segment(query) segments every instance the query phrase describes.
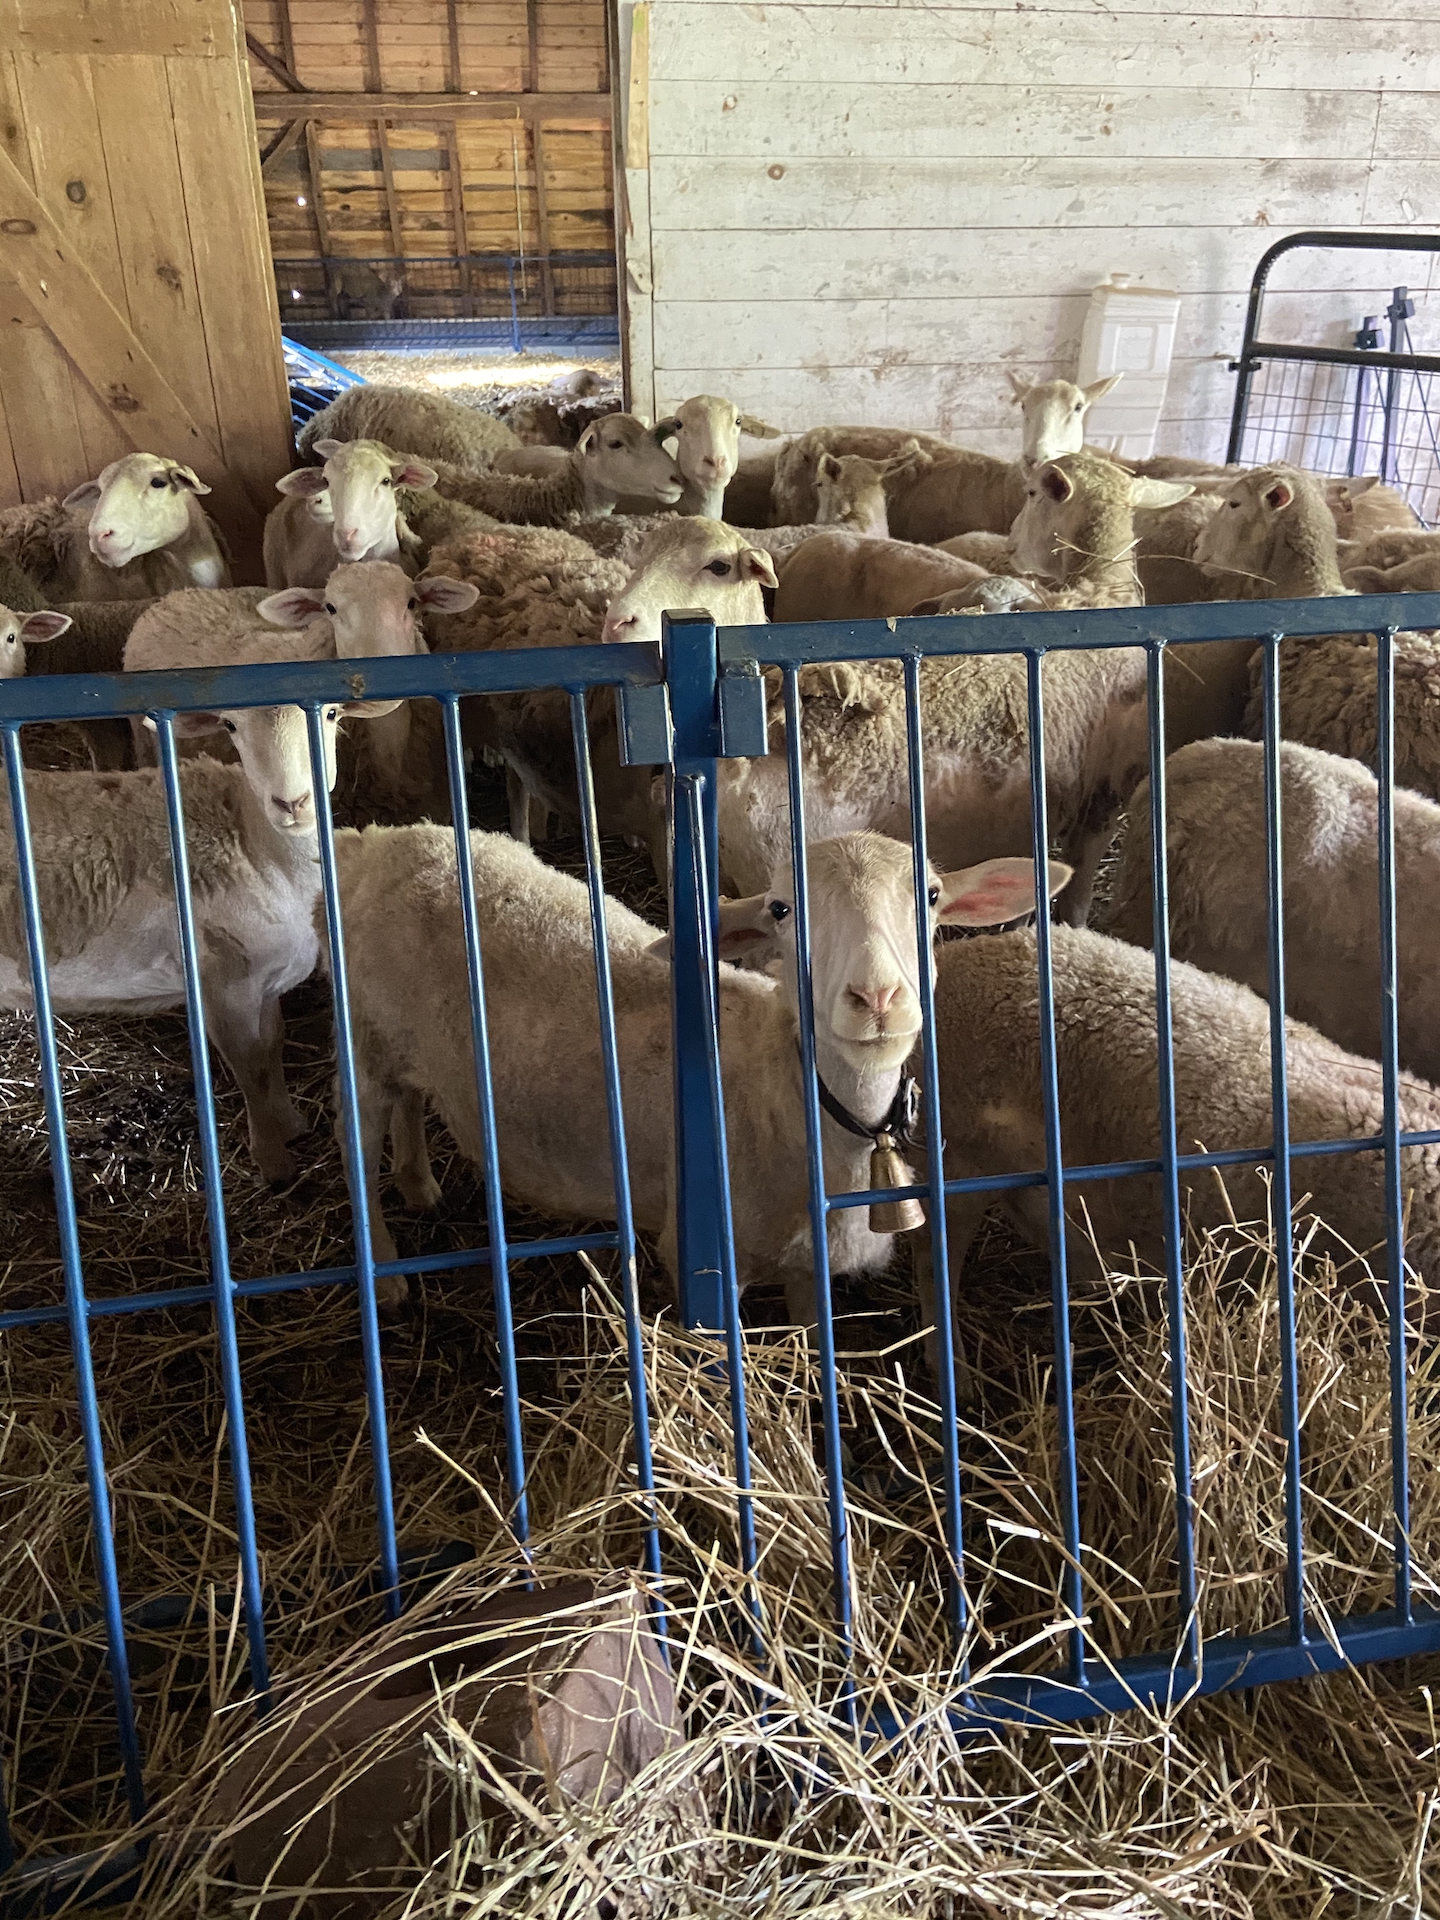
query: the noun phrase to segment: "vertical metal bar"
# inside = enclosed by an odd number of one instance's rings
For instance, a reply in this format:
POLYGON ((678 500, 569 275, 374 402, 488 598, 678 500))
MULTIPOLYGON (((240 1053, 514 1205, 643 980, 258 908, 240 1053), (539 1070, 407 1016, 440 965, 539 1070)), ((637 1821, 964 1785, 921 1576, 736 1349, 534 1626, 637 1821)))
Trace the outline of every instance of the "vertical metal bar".
POLYGON ((262 1706, 268 1701, 269 1681, 265 1636, 263 1591, 257 1544, 246 1419, 214 1097, 192 900, 187 838, 180 792, 172 713, 155 715, 158 756, 166 805, 186 999, 187 1026, 195 1090, 212 1272, 215 1317, 235 1495, 237 1532, 251 1680, 262 1706))
POLYGON ((466 963, 479 1129, 481 1138, 491 1272, 497 1324, 497 1342, 503 1400, 511 1526, 522 1546, 528 1541, 529 1528, 524 1449, 506 1231, 477 908, 458 699, 452 694, 441 700, 466 963))
POLYGON ((843 1472, 823 1141, 820 1116, 812 975, 798 668, 786 666, 783 679, 793 875, 802 1099, 805 1130, 827 1499, 833 1577, 841 1652, 848 1679, 842 1690, 842 1709, 853 1724, 854 1702, 848 1678, 853 1657, 853 1581, 843 1472))
POLYGON ((1279 648, 1283 635, 1270 633, 1262 644, 1264 773, 1266 794, 1269 931, 1269 982, 1273 1147, 1272 1206, 1280 1315, 1281 1398, 1285 1446, 1286 1605, 1292 1639, 1300 1644, 1307 1638, 1303 1604, 1303 1532, 1301 1506, 1300 1429, 1293 1251, 1291 1174, 1289 1130, 1283 907, 1282 812, 1278 672, 1279 648))
POLYGON ((109 1491, 88 1327, 89 1306, 85 1293, 61 1079, 18 726, 7 723, 2 733, 16 852, 17 874, 25 925, 69 1331, 77 1381, 77 1396, 107 1649, 127 1803, 132 1821, 139 1822, 145 1814, 145 1796, 120 1596, 109 1491))
POLYGON ((687 839, 697 855, 689 872, 689 915, 698 934, 702 960, 698 973, 700 992, 699 1021, 676 1042, 698 1056, 707 1082, 714 1160, 708 1171, 718 1212, 720 1269, 737 1494, 737 1529, 741 1568, 747 1579, 747 1600, 752 1622, 752 1644, 757 1657, 763 1657, 762 1611, 754 1576, 758 1560, 754 1516, 738 1280, 735 1258, 718 1012, 718 982, 711 917, 716 892, 705 863, 704 776, 689 773, 676 778, 676 841, 678 846, 680 812, 689 817, 687 839))
POLYGON ((1413 1617, 1411 1563, 1403 1198, 1398 1091, 1399 1062, 1395 844, 1394 835, 1395 742, 1394 737, 1394 628, 1377 632, 1378 843, 1383 1117, 1391 1415, 1392 1493, 1394 1509, 1395 1606, 1406 1622, 1413 1617))
MULTIPOLYGON (((1380 476, 1383 481, 1392 482, 1397 476, 1393 449, 1396 407, 1399 383, 1399 370, 1392 366, 1386 369, 1384 388, 1380 476)), ((1388 348, 1392 355, 1403 351, 1404 314, 1407 306, 1408 287, 1395 287, 1392 292, 1392 300, 1386 314, 1390 322, 1388 348)))
POLYGON ((1069 1683, 1078 1687, 1085 1684, 1081 1556, 1062 1151, 1055 1029, 1051 926, 1048 899, 1048 818, 1044 765, 1042 653, 1032 649, 1026 653, 1032 816, 1032 839, 1037 895, 1036 925, 1039 997, 1041 1083, 1044 1107, 1059 1457, 1058 1472, 1062 1527, 1066 1557, 1060 1584, 1062 1598, 1075 1623, 1066 1635, 1069 1683))
POLYGON ((523 351, 519 319, 515 283, 514 258, 506 256, 506 268, 513 351, 518 355, 523 351))
POLYGON ((305 706, 317 829, 318 852, 330 958, 336 1054, 347 1177, 355 1238, 358 1295, 367 1402, 376 1489, 377 1523, 383 1599, 388 1617, 397 1617, 400 1610, 399 1577, 384 1382, 364 1155, 357 1094, 351 1015, 333 837, 333 825, 322 703, 305 706))
POLYGON ((1180 1210, 1170 968, 1167 847, 1167 809, 1164 718, 1165 656, 1163 638, 1148 644, 1148 707, 1153 926, 1155 968, 1159 1142, 1165 1239, 1167 1312, 1170 1332, 1171 1431, 1176 1493, 1178 1621, 1182 1662, 1192 1667, 1198 1662, 1199 1636, 1194 1539, 1195 1520, 1188 1406, 1187 1334, 1183 1274, 1183 1240, 1180 1210))
POLYGON ((946 1607, 957 1638, 968 1626, 968 1604, 964 1588, 963 1510, 959 1463, 953 1308, 948 1261, 948 1227, 944 1189, 943 1145, 931 956, 932 941, 928 894, 928 850, 925 802, 920 658, 911 656, 904 661, 909 791, 915 897, 919 996, 922 1019, 922 1085, 936 1326, 935 1330, 942 1429, 942 1463, 945 1491, 944 1526, 951 1573, 946 1607))
MULTIPOLYGON (((661 1568, 648 1392, 638 1289, 635 1236, 612 979, 608 949, 606 898, 603 886, 600 843, 584 692, 570 693, 572 737, 580 802, 595 967, 601 1054, 605 1078, 608 1133, 614 1186, 637 1481, 648 1518, 645 1540, 646 1570, 658 1581, 661 1568)), ((655 1595, 655 1618, 663 1631, 664 1617, 657 1588, 655 1595)))
POLYGON ((674 760, 667 779, 671 832, 670 920, 672 951, 672 1029, 676 1135, 677 1245, 681 1315, 687 1327, 721 1330, 726 1322, 721 1279, 724 1236, 713 1172, 717 1160, 708 1073, 693 1039, 708 999, 714 1001, 718 903, 714 885, 718 866, 715 791, 718 738, 718 660, 713 619, 663 617, 664 662, 674 733, 674 760), (710 891, 701 926, 691 913, 695 873, 705 873, 710 891), (682 799, 681 780, 694 781, 695 808, 682 799))

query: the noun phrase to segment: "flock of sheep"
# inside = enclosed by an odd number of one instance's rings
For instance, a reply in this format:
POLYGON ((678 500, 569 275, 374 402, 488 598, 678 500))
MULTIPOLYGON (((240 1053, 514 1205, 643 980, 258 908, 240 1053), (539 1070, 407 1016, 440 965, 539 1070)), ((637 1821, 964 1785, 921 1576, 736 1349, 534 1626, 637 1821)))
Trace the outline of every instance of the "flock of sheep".
MULTIPOLYGON (((1085 412, 1102 390, 1054 381, 1018 390, 1024 445, 1009 462, 915 431, 829 427, 782 437, 716 397, 693 397, 660 424, 598 409, 573 436, 532 408, 519 425, 575 444, 524 444, 504 422, 418 389, 356 386, 308 424, 265 531, 266 587, 234 586, 196 474, 171 459, 134 453, 68 496, 0 513, 0 675, 658 640, 663 609, 707 607, 721 624, 1112 607, 1180 600, 1291 597, 1440 586, 1440 544, 1390 488, 1274 466, 1244 473, 1171 458, 1129 463, 1084 447, 1085 412)), ((465 961, 443 739, 434 703, 350 701, 323 714, 350 979, 363 1140, 377 1259, 396 1257, 381 1205, 381 1153, 410 1207, 435 1205, 426 1110, 481 1159, 465 961)), ((568 695, 539 691, 462 702, 466 750, 505 769, 512 833, 473 835, 504 1190, 554 1217, 615 1218, 587 888, 537 858, 530 841, 579 811, 568 695)), ((814 1012, 828 1190, 865 1189, 875 1141, 894 1131, 921 1028, 902 670, 886 661, 802 670, 795 709, 807 792, 814 1012)), ((1148 834, 1127 834, 1100 930, 1089 927, 1097 871, 1127 811, 1148 821, 1146 661, 1137 649, 1054 653, 1044 672, 1056 1024, 1066 1160, 1084 1166, 1156 1154, 1158 1102, 1148 834)), ((1266 1147, 1272 1138, 1258 648, 1240 640, 1177 648, 1166 681, 1175 1076, 1181 1152, 1266 1147)), ((1281 705, 1292 1138, 1325 1141, 1380 1133, 1375 641, 1353 634, 1283 643, 1281 705)), ((178 716, 182 783, 208 1031, 244 1097, 254 1162, 272 1184, 292 1180, 300 1122, 284 1084, 280 998, 325 961, 311 761, 301 711, 279 707, 178 716)), ((813 1320, 783 702, 770 684, 771 755, 720 764, 721 951, 720 1008, 740 1281, 782 1280, 794 1320, 813 1320)), ((59 1012, 151 1014, 185 999, 163 795, 149 726, 93 723, 94 770, 27 775, 52 995, 59 1012)), ((921 668, 933 927, 1012 928, 1035 911, 1024 660, 939 655, 921 668)), ((933 951, 947 1173, 955 1178, 1044 1166, 1035 934, 1023 928, 933 951)), ((1440 656, 1428 636, 1395 639, 1402 1126, 1440 1129, 1440 960, 1440 656)), ((635 1222, 674 1267, 669 968, 658 930, 613 900, 607 910, 635 1222)), ((663 784, 655 769, 621 765, 609 699, 589 709, 599 824, 667 859, 663 784)), ((1159 1183, 1140 1176, 1075 1189, 1075 1256, 1162 1257, 1159 1183)), ((1371 1152, 1305 1160, 1310 1204, 1345 1257, 1384 1242, 1382 1163, 1371 1152)), ((1405 1152, 1409 1260, 1422 1282, 1440 1259, 1440 1155, 1405 1152)), ((29 972, 8 809, 0 852, 0 999, 29 1005, 29 972)), ((830 1215, 831 1267, 859 1274, 888 1264, 896 1239, 855 1207, 830 1215)), ((1258 1170, 1188 1184, 1196 1224, 1264 1215, 1258 1170)), ((1021 1233, 1048 1244, 1045 1189, 999 1196, 1021 1233)), ((990 1196, 951 1202, 953 1279, 990 1196)))

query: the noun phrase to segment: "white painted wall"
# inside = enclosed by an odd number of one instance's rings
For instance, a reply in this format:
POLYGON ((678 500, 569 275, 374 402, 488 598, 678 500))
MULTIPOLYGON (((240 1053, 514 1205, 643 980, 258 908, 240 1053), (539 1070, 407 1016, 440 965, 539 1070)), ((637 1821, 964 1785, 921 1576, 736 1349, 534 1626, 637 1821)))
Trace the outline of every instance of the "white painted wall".
MULTIPOLYGON (((1377 19, 1369 0, 1205 0, 1182 16, 1158 0, 1122 0, 1122 6, 854 4, 847 0, 651 0, 648 172, 631 172, 631 250, 649 289, 631 286, 630 341, 635 406, 658 411, 696 392, 722 392, 788 430, 839 420, 933 428, 970 444, 1007 452, 1019 443, 1005 369, 1039 379, 1073 372, 1088 290, 1115 268, 1185 295, 1159 449, 1221 457, 1235 381, 1224 363, 1238 347, 1249 278, 1264 247, 1287 231, 1309 227, 1440 228, 1440 14, 1418 6, 1404 19, 1377 19)), ((1272 284, 1307 292, 1271 303, 1269 332, 1345 345, 1361 314, 1384 306, 1390 285, 1410 282, 1420 300, 1416 344, 1440 338, 1426 323, 1427 256, 1326 257, 1317 288, 1286 262, 1272 284)))

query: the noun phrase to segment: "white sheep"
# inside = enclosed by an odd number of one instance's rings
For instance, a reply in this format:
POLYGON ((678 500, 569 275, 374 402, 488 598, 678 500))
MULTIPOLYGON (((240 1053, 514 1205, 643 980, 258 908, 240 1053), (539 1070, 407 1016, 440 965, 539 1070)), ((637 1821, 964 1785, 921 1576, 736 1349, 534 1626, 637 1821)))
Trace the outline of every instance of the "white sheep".
MULTIPOLYGON (((221 729, 234 741, 240 765, 188 760, 180 768, 207 1031, 245 1099, 252 1157, 266 1179, 279 1185, 293 1178, 295 1163, 287 1143, 305 1128, 284 1087, 280 997, 311 974, 319 951, 312 915, 320 881, 315 848, 316 815, 305 716, 294 706, 178 714, 176 737, 212 736, 221 729)), ((30 773, 26 782, 47 949, 48 978, 56 1012, 148 1015, 185 1004, 163 787, 158 771, 144 769, 125 773, 30 773)), ((0 834, 0 1002, 13 1008, 32 1003, 12 825, 7 812, 0 834)), ((327 657, 317 638, 252 631, 232 663, 327 657)), ((393 703, 352 702, 324 709, 327 780, 334 781, 334 726, 343 713, 360 719, 388 711, 393 703)))
POLYGON ((1344 594, 1339 568, 1336 529, 1321 482, 1308 473, 1280 462, 1242 473, 1227 486, 1221 505, 1198 535, 1193 553, 1203 572, 1216 583, 1217 591, 1231 599, 1292 598, 1344 594))
POLYGON ((1085 445, 1084 424, 1089 408, 1111 391, 1123 377, 1119 372, 1081 388, 1062 378, 1031 385, 1012 370, 1008 375, 1015 402, 1022 410, 1023 430, 1021 461, 1027 466, 1038 465, 1066 453, 1078 451, 1085 445))
POLYGON ((266 518, 264 534, 265 577, 270 587, 322 587, 338 562, 392 561, 412 574, 419 571, 420 542, 408 528, 399 500, 399 489, 433 489, 436 470, 373 440, 342 442, 325 439, 313 445, 324 466, 299 468, 276 481, 276 490, 285 496, 266 518))
MULTIPOLYGON (((953 1179, 1044 1169, 1036 935, 1029 931, 943 945, 939 954, 936 1011, 946 1176, 953 1179)), ((1056 926, 1052 944, 1061 1137, 1067 1165, 1081 1166, 1159 1157, 1154 961, 1146 951, 1094 932, 1056 926)), ((1273 1140, 1268 1005, 1245 987, 1176 961, 1171 976, 1178 1144, 1181 1154, 1264 1148, 1273 1140)), ((1375 1135, 1382 1121, 1379 1069, 1297 1022, 1288 1022, 1287 1035, 1291 1139, 1297 1143, 1375 1135)), ((1127 1270, 1135 1259, 1163 1271, 1161 1188, 1158 1175, 1070 1183, 1065 1187, 1070 1255, 1078 1276, 1094 1272, 1090 1229, 1103 1255, 1127 1270)), ((1342 1258, 1384 1246, 1385 1214, 1382 1156, 1371 1152, 1293 1162, 1295 1199, 1330 1229, 1312 1244, 1342 1258)), ((1200 1229, 1267 1217, 1268 1191, 1257 1165, 1226 1169, 1223 1189, 1213 1173, 1181 1173, 1180 1212, 1200 1229)), ((953 1196, 948 1212, 953 1283, 982 1217, 994 1203, 1033 1246, 1049 1245, 1048 1202, 1044 1185, 1005 1193, 953 1196)), ((1440 1149, 1431 1146, 1406 1153, 1403 1177, 1409 1203, 1407 1258, 1431 1282, 1440 1274, 1440 1149)), ((1440 1127, 1440 1095, 1421 1083, 1401 1087, 1401 1126, 1421 1131, 1440 1127)))
POLYGON ((778 622, 878 618, 909 614, 917 605, 948 594, 967 593, 985 576, 985 569, 935 549, 885 538, 871 538, 848 532, 822 530, 795 547, 780 565, 774 616, 778 622))
POLYGON ((572 515, 612 513, 621 497, 630 496, 674 506, 681 498, 684 483, 677 467, 642 421, 632 415, 611 414, 587 428, 559 471, 546 478, 494 472, 469 473, 440 459, 432 461, 437 470, 436 489, 441 495, 504 521, 541 526, 560 526, 572 515))
MULTIPOLYGON (((1380 1058, 1380 986, 1377 782, 1358 762, 1285 742, 1280 749, 1281 806, 1287 1010, 1354 1053, 1380 1058)), ((1235 739, 1212 739, 1189 744, 1166 762, 1167 828, 1171 950, 1174 956, 1268 995, 1267 831, 1262 745, 1235 739)), ((1440 1081, 1440 807, 1401 788, 1394 807, 1400 1062, 1430 1082, 1440 1081)), ((1114 883, 1107 931, 1140 946, 1151 944, 1153 927, 1148 815, 1150 787, 1146 780, 1131 798, 1132 831, 1126 837, 1114 883)))
POLYGON ((50 497, 0 512, 0 553, 23 567, 46 597, 56 601, 147 598, 186 586, 224 586, 230 581, 228 560, 217 530, 195 498, 211 491, 188 466, 147 453, 132 453, 108 465, 97 478, 74 489, 62 502, 50 497))
POLYGON ((43 611, 20 613, 0 604, 0 681, 22 677, 27 671, 26 644, 49 643, 71 629, 72 618, 63 612, 43 611))
POLYGON ((472 471, 484 470, 496 453, 521 444, 509 427, 491 415, 435 392, 422 388, 367 383, 349 388, 305 423, 296 439, 300 453, 308 459, 320 440, 348 441, 370 439, 410 453, 412 457, 427 461, 442 460, 472 471))
POLYGON ((815 480, 817 501, 816 518, 820 525, 834 525, 859 535, 888 538, 889 532, 886 481, 931 466, 934 458, 912 440, 904 450, 884 461, 874 461, 859 455, 823 454, 817 464, 815 480))
POLYGON ((739 467, 741 433, 756 437, 776 437, 775 430, 750 415, 742 414, 732 402, 707 394, 686 399, 671 415, 657 422, 655 437, 662 444, 673 438, 676 443, 675 459, 685 484, 677 509, 682 515, 706 517, 717 520, 724 518, 725 494, 739 467))
MULTIPOLYGON (((820 459, 827 454, 854 455, 877 461, 893 458, 915 445, 942 464, 964 451, 933 434, 899 428, 833 426, 812 429, 778 446, 774 463, 770 516, 777 524, 798 525, 815 521, 817 509, 816 473, 820 459)), ((899 525, 891 500, 891 531, 907 539, 927 538, 899 525)), ((998 531, 1006 530, 1020 506, 1020 490, 1017 478, 1013 504, 998 531)), ((960 525, 946 525, 931 538, 938 539, 965 530, 960 525)), ((984 464, 990 457, 976 454, 972 458, 984 464)), ((996 468, 1005 468, 1008 463, 994 462, 996 468)))
MULTIPOLYGON (((376 1258, 396 1257, 380 1195, 380 1155, 388 1131, 395 1182, 409 1205, 427 1209, 439 1201, 424 1131, 428 1100, 468 1159, 482 1159, 453 834, 421 827, 337 835, 336 852, 345 922, 362 1139, 376 1258), (415 967, 416 931, 423 929, 425 966, 415 967)), ((615 1218, 587 889, 505 838, 477 832, 471 837, 490 1018, 491 1069, 505 1192, 552 1217, 615 1218)), ((791 1318, 806 1325, 815 1319, 796 1007, 793 882, 782 864, 766 894, 721 908, 721 956, 781 951, 782 978, 720 966, 720 1015, 739 1281, 783 1280, 791 1318)), ((879 1127, 893 1105, 920 1023, 910 849, 868 834, 809 848, 816 1047, 823 1082, 863 1125, 879 1127)), ((635 1221, 675 1272, 670 973, 656 954, 656 930, 614 900, 605 909, 635 1221)), ((1031 862, 997 862, 975 873, 932 877, 932 924, 987 925, 1022 915, 1035 904, 1031 862)), ((865 1208, 830 1214, 830 1263, 837 1272, 871 1272, 888 1264, 894 1236, 870 1230, 865 1208)), ((821 1118, 827 1190, 868 1188, 871 1139, 853 1136, 827 1115, 821 1118)), ((404 1299, 403 1279, 377 1289, 390 1307, 404 1299)))

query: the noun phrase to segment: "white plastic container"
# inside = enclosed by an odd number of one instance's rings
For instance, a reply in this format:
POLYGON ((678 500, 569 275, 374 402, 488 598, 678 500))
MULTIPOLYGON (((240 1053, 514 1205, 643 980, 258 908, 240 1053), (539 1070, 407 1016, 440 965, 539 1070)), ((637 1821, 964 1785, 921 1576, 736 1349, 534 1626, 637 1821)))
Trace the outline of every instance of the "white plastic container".
POLYGON ((1082 332, 1076 382, 1082 386, 1119 372, 1124 376, 1115 389, 1091 408, 1086 420, 1086 442, 1129 457, 1144 458, 1151 455, 1164 404, 1180 307, 1180 296, 1173 291, 1130 284, 1130 274, 1112 271, 1108 281, 1094 287, 1082 332))

